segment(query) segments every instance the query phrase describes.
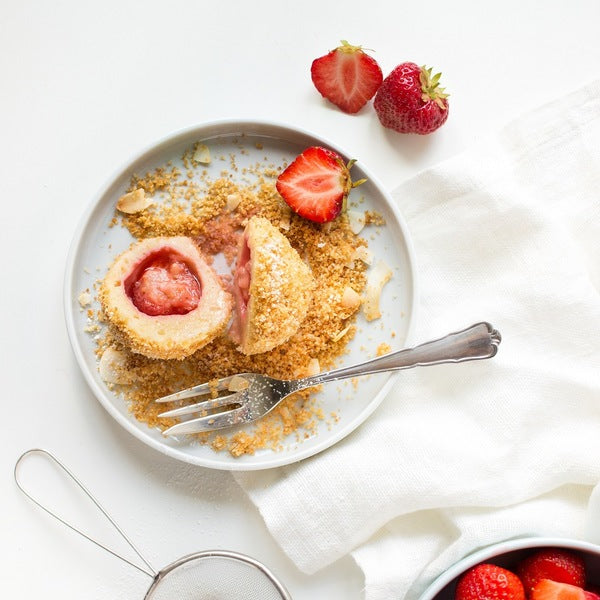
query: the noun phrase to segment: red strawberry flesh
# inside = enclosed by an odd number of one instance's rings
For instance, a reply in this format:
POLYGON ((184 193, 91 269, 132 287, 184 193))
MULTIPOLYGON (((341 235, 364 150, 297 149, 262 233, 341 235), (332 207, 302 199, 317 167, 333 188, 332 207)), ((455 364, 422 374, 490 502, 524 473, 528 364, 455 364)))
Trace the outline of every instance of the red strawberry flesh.
POLYGON ((188 266, 184 258, 177 253, 168 249, 164 249, 150 255, 140 263, 128 277, 124 283, 126 292, 135 306, 142 312, 151 316, 158 316, 178 314, 186 314, 196 308, 200 302, 201 288, 198 279, 188 266))
POLYGON ((547 579, 580 587, 584 587, 586 582, 585 564, 582 557, 572 551, 554 548, 540 550, 521 561, 517 567, 517 573, 521 579, 528 595, 540 580, 547 579))
POLYGON ((584 590, 580 587, 564 583, 557 582, 547 579, 541 579, 535 586, 531 592, 531 600, 586 600, 585 594, 584 590))
POLYGON ((345 112, 352 114, 357 112, 374 96, 383 79, 382 71, 375 59, 364 52, 360 46, 353 46, 342 40, 342 45, 323 56, 314 60, 311 66, 311 77, 315 86, 322 96, 326 98, 345 112))
POLYGON ((247 233, 244 233, 241 240, 237 260, 236 268, 234 274, 233 289, 232 289, 235 300, 235 313, 229 333, 231 338, 237 343, 241 343, 247 318, 248 307, 248 303, 250 299, 250 292, 252 261, 251 252, 248 242, 247 233))
POLYGON ((294 160, 280 175, 276 183, 276 188, 289 206, 298 214, 310 220, 321 223, 332 221, 341 213, 346 198, 352 185, 348 169, 344 164, 339 155, 332 151, 318 146, 314 146, 307 149, 294 160))

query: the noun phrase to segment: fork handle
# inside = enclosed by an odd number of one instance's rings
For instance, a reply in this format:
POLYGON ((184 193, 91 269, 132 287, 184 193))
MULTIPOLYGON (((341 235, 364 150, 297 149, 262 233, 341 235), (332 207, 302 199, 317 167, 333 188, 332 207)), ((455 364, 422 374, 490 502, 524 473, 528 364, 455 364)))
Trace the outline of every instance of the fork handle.
POLYGON ((411 368, 418 366, 425 366, 446 363, 453 363, 490 358, 495 355, 501 340, 501 334, 486 322, 482 322, 473 325, 461 331, 451 333, 439 339, 421 344, 412 348, 404 349, 381 356, 362 363, 325 372, 318 375, 301 380, 303 387, 352 377, 411 368))

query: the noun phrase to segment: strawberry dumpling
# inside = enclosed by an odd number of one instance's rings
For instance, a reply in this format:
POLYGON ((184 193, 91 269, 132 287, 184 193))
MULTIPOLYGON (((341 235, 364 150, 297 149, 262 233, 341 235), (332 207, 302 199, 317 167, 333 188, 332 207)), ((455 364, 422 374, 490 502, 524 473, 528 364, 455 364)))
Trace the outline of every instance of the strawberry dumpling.
POLYGON ((240 351, 247 355, 251 355, 266 352, 286 342, 296 332, 307 315, 312 299, 315 282, 310 268, 302 259, 283 234, 265 218, 255 216, 250 219, 242 236, 234 277, 234 286, 233 290, 235 302, 234 318, 230 333, 231 338, 237 343, 240 351))
POLYGON ((179 236, 150 238, 137 242, 119 256, 110 268, 101 286, 99 297, 104 313, 109 321, 116 328, 132 351, 151 358, 164 359, 183 359, 210 342, 225 329, 231 315, 232 297, 223 288, 219 277, 205 261, 198 247, 190 238, 179 236))

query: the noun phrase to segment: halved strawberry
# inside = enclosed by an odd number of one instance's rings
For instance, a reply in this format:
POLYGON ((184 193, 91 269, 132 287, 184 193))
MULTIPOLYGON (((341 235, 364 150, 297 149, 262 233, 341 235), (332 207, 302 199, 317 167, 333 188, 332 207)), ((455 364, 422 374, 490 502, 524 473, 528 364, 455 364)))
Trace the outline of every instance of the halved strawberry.
POLYGON ((315 222, 322 223, 332 221, 339 216, 344 209, 348 195, 351 189, 363 183, 365 178, 352 183, 350 172, 350 168, 355 161, 351 160, 346 165, 340 155, 333 151, 319 146, 312 146, 303 151, 279 176, 276 183, 277 190, 293 211, 305 218, 315 222))
POLYGON ((356 113, 374 96, 382 82, 383 78, 381 69, 376 61, 362 50, 362 46, 353 46, 343 39, 341 45, 327 54, 314 60, 311 66, 311 78, 318 91, 327 99, 347 113, 356 113))
POLYGON ((569 584, 557 582, 547 579, 541 579, 535 586, 531 592, 531 596, 532 600, 587 600, 585 591, 580 587, 569 584))
POLYGON ((556 582, 570 584, 575 586, 584 587, 586 582, 585 564, 581 556, 567 549, 549 548, 537 551, 520 562, 517 566, 516 572, 521 579, 528 597, 537 583, 543 579, 548 579, 556 582))

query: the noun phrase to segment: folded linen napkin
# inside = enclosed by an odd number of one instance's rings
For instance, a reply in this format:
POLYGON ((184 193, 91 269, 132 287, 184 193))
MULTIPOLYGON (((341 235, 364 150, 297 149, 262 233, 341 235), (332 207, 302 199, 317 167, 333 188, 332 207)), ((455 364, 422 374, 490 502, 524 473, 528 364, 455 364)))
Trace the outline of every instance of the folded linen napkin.
POLYGON ((382 405, 357 431, 329 450, 302 463, 263 473, 237 473, 236 478, 260 511, 272 535, 300 569, 310 574, 351 552, 365 574, 365 597, 370 600, 417 595, 434 576, 472 549, 509 537, 537 534, 583 537, 587 502, 600 475, 600 81, 518 118, 490 140, 405 182, 392 193, 407 221, 415 245, 420 283, 419 317, 414 342, 424 341, 479 320, 490 320, 504 338, 494 360, 405 371, 382 405))

